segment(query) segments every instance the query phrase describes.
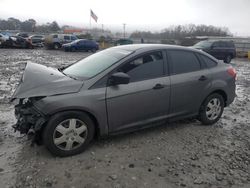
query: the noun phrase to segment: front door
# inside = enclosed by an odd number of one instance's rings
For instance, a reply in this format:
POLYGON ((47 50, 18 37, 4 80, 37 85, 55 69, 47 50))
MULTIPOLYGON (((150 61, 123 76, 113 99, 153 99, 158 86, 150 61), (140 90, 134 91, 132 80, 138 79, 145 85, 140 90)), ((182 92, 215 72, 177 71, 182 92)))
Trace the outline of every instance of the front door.
POLYGON ((123 129, 130 128, 142 124, 147 123, 154 120, 163 118, 167 116, 169 108, 170 88, 170 82, 169 77, 165 75, 164 70, 164 61, 163 54, 160 50, 142 55, 126 63, 117 70, 119 72, 124 72, 130 76, 130 83, 128 84, 112 86, 107 87, 107 93, 106 98, 108 115, 108 119, 110 132, 119 131, 123 129))

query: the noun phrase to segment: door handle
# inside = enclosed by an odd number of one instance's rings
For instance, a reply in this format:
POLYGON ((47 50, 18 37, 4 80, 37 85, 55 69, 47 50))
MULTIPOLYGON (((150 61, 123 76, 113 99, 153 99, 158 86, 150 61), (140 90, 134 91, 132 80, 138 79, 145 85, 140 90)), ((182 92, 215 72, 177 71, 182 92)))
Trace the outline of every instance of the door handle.
POLYGON ((164 85, 157 83, 159 84, 157 84, 152 88, 155 89, 160 89, 164 88, 164 85))
POLYGON ((207 77, 203 75, 199 78, 199 81, 203 81, 207 80, 207 77))

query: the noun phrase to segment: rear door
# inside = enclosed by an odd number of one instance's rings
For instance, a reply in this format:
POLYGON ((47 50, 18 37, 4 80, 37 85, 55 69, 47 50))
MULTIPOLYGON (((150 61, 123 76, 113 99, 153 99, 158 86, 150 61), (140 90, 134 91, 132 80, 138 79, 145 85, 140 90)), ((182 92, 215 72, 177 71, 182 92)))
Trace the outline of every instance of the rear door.
POLYGON ((78 49, 82 51, 85 50, 85 42, 86 41, 82 40, 78 42, 78 49))
POLYGON ((211 86, 211 77, 209 71, 203 67, 199 60, 197 55, 193 51, 177 50, 169 50, 167 52, 170 64, 170 69, 171 77, 170 75, 171 85, 171 102, 170 106, 171 106, 170 112, 171 116, 182 115, 186 115, 190 114, 197 113, 203 100, 208 93, 208 90, 211 86))
POLYGON ((154 120, 163 118, 168 115, 169 108, 170 86, 170 81, 169 76, 165 74, 164 69, 164 61, 165 57, 162 51, 154 51, 139 56, 127 62, 117 69, 118 72, 122 72, 127 73, 130 77, 130 83, 123 85, 111 86, 107 87, 107 93, 106 97, 108 116, 109 128, 111 132, 120 131, 120 130, 137 126, 140 124, 148 122, 154 120))

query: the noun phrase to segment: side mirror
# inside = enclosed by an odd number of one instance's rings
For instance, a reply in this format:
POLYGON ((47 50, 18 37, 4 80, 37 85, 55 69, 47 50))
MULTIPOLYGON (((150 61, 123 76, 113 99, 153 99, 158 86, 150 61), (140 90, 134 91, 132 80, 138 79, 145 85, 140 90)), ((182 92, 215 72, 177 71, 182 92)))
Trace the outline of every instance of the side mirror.
POLYGON ((109 85, 115 85, 124 84, 128 84, 130 80, 130 76, 127 74, 122 72, 119 72, 112 74, 109 79, 108 84, 109 85))

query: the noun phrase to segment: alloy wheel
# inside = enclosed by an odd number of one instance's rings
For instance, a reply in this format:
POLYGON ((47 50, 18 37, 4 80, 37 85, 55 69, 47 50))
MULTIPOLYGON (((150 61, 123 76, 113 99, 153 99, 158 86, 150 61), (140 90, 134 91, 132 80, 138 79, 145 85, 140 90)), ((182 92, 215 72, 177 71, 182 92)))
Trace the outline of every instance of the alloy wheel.
POLYGON ((220 115, 222 108, 220 101, 218 98, 212 98, 208 103, 206 109, 206 115, 209 120, 214 120, 220 115))

